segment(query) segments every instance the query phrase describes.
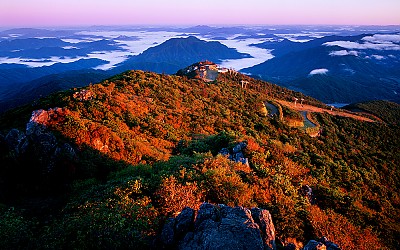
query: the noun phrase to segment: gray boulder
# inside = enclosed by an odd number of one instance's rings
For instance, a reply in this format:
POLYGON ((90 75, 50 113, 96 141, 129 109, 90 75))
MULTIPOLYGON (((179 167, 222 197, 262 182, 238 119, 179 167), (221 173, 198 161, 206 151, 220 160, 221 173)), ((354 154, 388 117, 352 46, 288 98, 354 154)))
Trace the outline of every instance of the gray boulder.
POLYGON ((191 208, 187 207, 182 210, 182 212, 176 217, 175 222, 175 233, 177 238, 180 238, 184 236, 186 232, 187 232, 193 228, 194 224, 195 214, 195 210, 191 208))
MULTIPOLYGON (((179 249, 264 249, 263 243, 259 227, 252 218, 250 210, 242 207, 237 207, 233 208, 225 206, 220 209, 220 216, 215 216, 215 209, 211 214, 207 213, 207 215, 211 215, 206 219, 202 216, 203 220, 199 223, 196 221, 197 226, 193 232, 186 235, 179 245, 179 249)), ((202 209, 200 207, 199 215, 202 209)))
POLYGON ((230 154, 229 149, 225 148, 223 148, 219 151, 219 155, 220 154, 224 156, 228 156, 228 158, 230 154))
POLYGON ((216 206, 213 205, 209 203, 203 203, 200 207, 199 212, 198 210, 197 216, 195 220, 195 228, 198 228, 201 224, 202 222, 207 220, 218 221, 220 220, 220 215, 219 211, 216 206))
POLYGON ((323 237, 317 241, 315 240, 310 240, 303 249, 304 250, 340 250, 339 246, 332 242, 327 239, 326 237, 323 237))
POLYGON ((16 129, 13 129, 9 131, 5 138, 5 141, 9 149, 15 153, 17 155, 19 155, 25 152, 27 148, 28 144, 28 141, 26 136, 25 133, 22 132, 16 129))
POLYGON ((323 237, 318 241, 324 244, 327 248, 327 250, 340 250, 339 246, 332 242, 327 239, 327 237, 323 237))
POLYGON ((232 150, 233 153, 231 154, 228 148, 223 148, 219 151, 219 155, 220 154, 227 157, 231 160, 237 162, 239 162, 248 166, 249 166, 249 162, 247 157, 246 159, 244 156, 244 153, 241 151, 244 150, 247 146, 247 142, 245 141, 243 141, 234 146, 232 150))
POLYGON ((173 245, 175 241, 175 232, 174 234, 175 219, 173 218, 169 218, 166 222, 161 233, 161 241, 164 246, 169 247, 173 245))
POLYGON ((284 248, 284 250, 296 250, 297 249, 295 244, 291 243, 288 243, 284 248))
POLYGON ((161 241, 164 246, 168 248, 187 249, 195 250, 196 249, 276 249, 275 244, 275 232, 269 211, 260 209, 254 209, 254 212, 246 208, 240 207, 231 207, 223 205, 214 205, 207 203, 203 203, 197 213, 195 218, 195 210, 186 207, 175 219, 167 220, 161 235, 161 241))
POLYGON ((46 126, 54 119, 63 119, 63 114, 64 110, 60 108, 54 108, 47 111, 43 110, 39 110, 33 111, 30 119, 26 126, 26 131, 25 133, 16 129, 11 129, 3 140, 7 150, 17 159, 24 161, 25 160, 29 160, 33 166, 36 166, 41 168, 43 174, 47 174, 53 172, 58 162, 67 163, 76 160, 77 156, 72 146, 67 143, 60 143, 53 133, 46 126))
POLYGON ((307 244, 308 245, 304 246, 303 250, 326 250, 326 246, 322 243, 314 240, 310 240, 307 244))
POLYGON ((239 143, 233 148, 233 153, 238 153, 245 149, 247 147, 247 143, 248 142, 244 141, 239 143))

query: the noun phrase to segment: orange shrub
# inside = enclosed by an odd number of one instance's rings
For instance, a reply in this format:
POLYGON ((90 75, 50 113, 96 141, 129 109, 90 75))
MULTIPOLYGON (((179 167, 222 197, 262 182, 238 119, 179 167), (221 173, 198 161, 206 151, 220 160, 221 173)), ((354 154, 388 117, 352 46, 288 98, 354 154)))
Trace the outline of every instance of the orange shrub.
POLYGON ((369 229, 363 229, 359 227, 352 224, 348 219, 341 215, 336 213, 331 210, 324 211, 315 205, 310 207, 309 220, 313 228, 316 237, 320 237, 325 236, 331 241, 338 245, 342 249, 363 249, 367 250, 374 249, 386 249, 380 242, 376 235, 369 229))
POLYGON ((244 206, 253 206, 253 191, 249 184, 243 182, 240 176, 234 169, 237 163, 233 162, 222 156, 218 156, 218 157, 206 160, 202 165, 203 179, 202 184, 203 188, 206 192, 207 197, 211 202, 218 203, 222 203, 231 206, 235 206, 239 205, 244 206))
POLYGON ((183 208, 188 207, 198 209, 202 201, 203 197, 201 190, 199 190, 196 183, 187 183, 184 185, 180 184, 174 176, 169 176, 171 177, 164 178, 161 185, 156 193, 158 203, 162 212, 162 214, 166 216, 179 214, 183 208))

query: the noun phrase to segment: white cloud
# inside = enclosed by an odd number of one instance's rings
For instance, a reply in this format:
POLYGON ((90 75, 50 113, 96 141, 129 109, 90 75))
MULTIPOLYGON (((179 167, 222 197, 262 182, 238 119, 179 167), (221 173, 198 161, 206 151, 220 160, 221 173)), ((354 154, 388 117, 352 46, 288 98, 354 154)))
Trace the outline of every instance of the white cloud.
POLYGON ((381 60, 385 59, 385 57, 380 55, 372 55, 373 58, 377 60, 381 60))
POLYGON ((92 40, 80 39, 59 39, 64 42, 77 44, 78 43, 85 42, 89 42, 92 40))
POLYGON ((376 35, 364 37, 362 40, 374 43, 400 43, 400 34, 391 34, 393 35, 385 34, 387 35, 379 34, 374 34, 376 35))
POLYGON ((275 36, 282 37, 289 40, 289 41, 296 42, 304 43, 305 42, 311 41, 312 40, 307 37, 309 37, 309 34, 302 33, 294 34, 281 34, 277 33, 279 34, 274 34, 275 36), (306 37, 308 38, 304 38, 305 37, 306 37))
POLYGON ((322 45, 329 46, 338 46, 347 49, 358 49, 362 50, 366 49, 381 50, 400 50, 400 45, 386 42, 384 43, 369 43, 371 42, 364 43, 360 43, 348 41, 335 41, 331 42, 327 42, 322 45))
POLYGON ((328 54, 331 56, 345 56, 349 55, 354 56, 358 56, 358 52, 353 50, 349 51, 345 50, 342 50, 338 51, 333 51, 328 54))
POLYGON ((302 43, 307 42, 312 40, 311 37, 314 38, 321 38, 328 35, 332 35, 336 33, 337 32, 332 32, 312 31, 306 31, 306 30, 299 33, 279 33, 273 34, 276 36, 285 38, 293 42, 300 42, 302 43))
POLYGON ((353 75, 353 73, 354 75, 356 71, 352 69, 348 68, 347 68, 343 69, 343 70, 353 75))
POLYGON ((65 47, 61 47, 66 50, 75 49, 79 49, 77 47, 73 46, 63 46, 65 47))
POLYGON ((238 52, 242 53, 246 53, 252 56, 251 58, 232 59, 224 60, 220 63, 222 67, 230 68, 234 68, 235 70, 239 70, 259 64, 271 59, 274 57, 271 53, 271 50, 264 49, 253 46, 249 46, 252 44, 259 43, 264 39, 252 38, 237 40, 233 38, 236 37, 240 34, 235 35, 227 38, 227 40, 215 40, 204 37, 198 36, 198 38, 208 41, 217 41, 231 48, 235 48, 238 52))
POLYGON ((19 58, 0 58, 0 64, 10 63, 27 65, 29 67, 37 67, 50 66, 55 64, 56 63, 69 63, 77 61, 81 59, 85 59, 85 57, 78 57, 74 58, 64 57, 52 57, 48 59, 39 59, 19 58))
POLYGON ((309 75, 323 74, 323 75, 328 73, 329 71, 328 69, 322 68, 320 69, 315 69, 310 72, 309 75))
POLYGON ((106 70, 110 69, 114 67, 118 64, 124 62, 128 57, 126 51, 99 51, 97 52, 90 53, 87 55, 89 58, 93 58, 100 59, 106 61, 110 62, 109 63, 103 64, 96 67, 94 69, 106 70))

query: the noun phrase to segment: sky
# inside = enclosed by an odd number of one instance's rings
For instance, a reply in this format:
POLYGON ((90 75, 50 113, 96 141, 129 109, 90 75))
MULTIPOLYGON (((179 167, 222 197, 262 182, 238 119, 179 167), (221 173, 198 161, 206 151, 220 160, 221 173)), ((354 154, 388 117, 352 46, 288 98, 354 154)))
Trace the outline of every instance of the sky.
POLYGON ((249 25, 291 25, 295 24, 312 25, 400 25, 400 0, 331 0, 327 1, 321 0, 231 0, 227 1, 217 0, 146 0, 142 1, 134 0, 0 0, 0 27, 26 27, 107 25, 236 25, 240 24, 249 25))

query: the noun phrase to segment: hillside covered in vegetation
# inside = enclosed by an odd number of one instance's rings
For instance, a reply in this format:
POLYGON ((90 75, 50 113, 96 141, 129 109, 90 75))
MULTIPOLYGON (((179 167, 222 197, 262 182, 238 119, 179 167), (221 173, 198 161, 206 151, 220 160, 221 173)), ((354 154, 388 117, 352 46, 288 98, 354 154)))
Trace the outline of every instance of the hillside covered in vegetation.
POLYGON ((348 105, 344 107, 345 109, 364 112, 369 113, 378 117, 384 121, 388 123, 395 124, 400 124, 400 105, 396 103, 387 101, 378 100, 376 101, 371 101, 352 104, 348 105))
MULTIPOLYGON (((12 249, 25 248, 90 248, 107 249, 136 247, 145 248, 157 248, 161 232, 167 218, 174 217, 186 206, 197 210, 203 202, 268 209, 275 225, 278 249, 291 242, 300 247, 309 240, 325 236, 343 249, 399 249, 400 227, 398 221, 400 217, 400 173, 399 166, 400 125, 380 122, 369 122, 323 113, 307 114, 320 128, 319 136, 310 137, 305 130, 293 127, 279 116, 268 116, 264 102, 291 101, 295 97, 310 105, 327 108, 323 103, 298 93, 236 73, 219 74, 216 81, 208 83, 198 79, 139 71, 129 71, 97 84, 55 94, 29 105, 4 113, 0 119, 0 189, 0 248, 12 249)), ((302 114, 285 107, 285 116, 302 120, 302 114)))

